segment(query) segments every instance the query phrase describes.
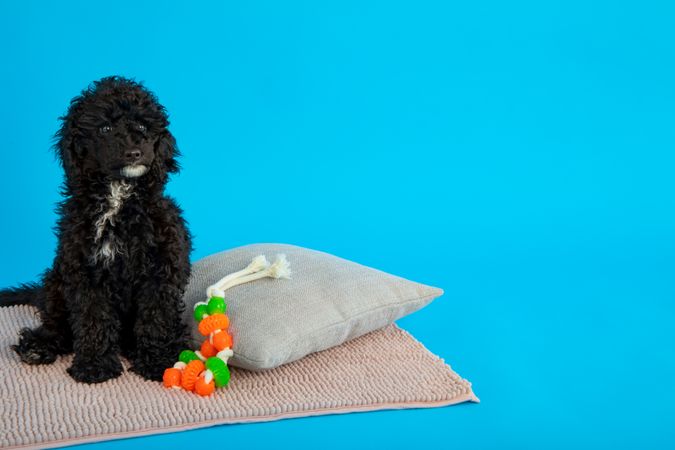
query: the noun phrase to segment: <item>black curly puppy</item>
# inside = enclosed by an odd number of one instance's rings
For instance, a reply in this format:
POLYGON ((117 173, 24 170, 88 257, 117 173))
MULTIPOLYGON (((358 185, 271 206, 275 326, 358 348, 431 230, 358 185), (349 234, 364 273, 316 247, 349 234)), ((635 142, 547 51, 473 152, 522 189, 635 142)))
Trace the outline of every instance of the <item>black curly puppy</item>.
POLYGON ((172 365, 181 349, 187 347, 187 326, 181 321, 182 297, 190 272, 191 239, 179 207, 163 191, 169 175, 178 171, 176 143, 168 128, 168 114, 150 91, 136 81, 114 76, 95 82, 72 101, 56 137, 55 149, 65 172, 63 191, 64 199, 58 207, 59 218, 57 228, 58 246, 52 268, 43 273, 42 282, 0 291, 0 305, 32 304, 38 308, 42 324, 34 329, 21 329, 19 344, 12 346, 24 362, 31 364, 53 363, 58 355, 74 352, 73 364, 68 371, 75 380, 88 383, 100 382, 119 376, 123 368, 119 357, 120 353, 131 361, 133 371, 148 379, 160 381, 164 369, 172 365))

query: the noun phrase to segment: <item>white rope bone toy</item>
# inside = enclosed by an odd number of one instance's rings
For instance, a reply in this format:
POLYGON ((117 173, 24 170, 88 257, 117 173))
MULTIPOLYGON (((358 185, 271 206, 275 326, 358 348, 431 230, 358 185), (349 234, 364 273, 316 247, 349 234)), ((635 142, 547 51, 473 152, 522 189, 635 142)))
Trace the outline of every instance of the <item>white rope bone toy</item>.
POLYGON ((198 351, 183 350, 174 366, 165 370, 163 380, 165 387, 193 391, 202 396, 208 396, 218 387, 226 386, 230 378, 230 372, 227 363, 229 358, 233 356, 232 337, 227 331, 229 323, 224 295, 224 291, 235 286, 267 277, 276 278, 290 278, 289 264, 284 254, 279 254, 273 264, 269 263, 264 255, 256 256, 247 267, 239 271, 229 274, 207 288, 206 293, 208 301, 195 303, 194 308, 194 316, 201 334, 207 337, 198 351))

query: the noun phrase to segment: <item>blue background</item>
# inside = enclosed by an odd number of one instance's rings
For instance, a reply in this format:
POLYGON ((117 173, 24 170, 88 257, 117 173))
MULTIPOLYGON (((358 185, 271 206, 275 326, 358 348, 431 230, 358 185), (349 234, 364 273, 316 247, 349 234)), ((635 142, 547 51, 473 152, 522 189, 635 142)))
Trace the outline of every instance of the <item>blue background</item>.
POLYGON ((100 449, 189 445, 197 438, 201 449, 216 446, 323 448, 367 447, 412 448, 425 445, 465 448, 673 448, 675 444, 675 281, 675 169, 675 11, 665 2, 603 2, 591 1, 510 2, 342 1, 328 2, 88 2, 2 2, 0 9, 0 113, 1 151, 0 286, 33 279, 51 262, 55 241, 52 231, 61 173, 48 147, 70 99, 92 80, 118 73, 145 81, 170 111, 173 131, 183 151, 183 170, 168 187, 184 208, 195 238, 194 259, 222 249, 254 242, 288 242, 325 251, 445 289, 445 296, 399 323, 473 382, 482 404, 426 410, 377 412, 224 427, 92 445, 100 449))

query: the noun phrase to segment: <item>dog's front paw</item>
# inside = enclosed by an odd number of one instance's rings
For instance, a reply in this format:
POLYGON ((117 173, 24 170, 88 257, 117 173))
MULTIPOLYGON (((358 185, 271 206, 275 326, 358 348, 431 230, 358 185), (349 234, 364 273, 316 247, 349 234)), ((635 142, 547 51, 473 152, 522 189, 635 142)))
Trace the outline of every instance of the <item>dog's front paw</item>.
POLYGON ((76 356, 71 367, 67 369, 68 373, 77 381, 91 384, 103 382, 117 377, 121 375, 123 368, 118 356, 114 354, 108 355, 98 355, 94 358, 83 358, 76 356))
POLYGON ((144 345, 137 345, 134 351, 134 356, 131 360, 132 364, 130 370, 149 380, 156 381, 162 381, 164 371, 168 368, 172 367, 178 359, 180 352, 184 349, 189 348, 190 341, 184 335, 182 338, 166 340, 166 342, 157 343, 157 341, 139 340, 144 345))
POLYGON ((162 381, 162 377, 164 374, 164 370, 168 367, 172 367, 175 362, 175 358, 168 359, 164 359, 160 361, 153 361, 147 358, 136 358, 131 367, 131 371, 135 372, 147 380, 156 381, 162 381))
POLYGON ((177 359, 177 355, 170 354, 170 356, 166 356, 155 358, 141 356, 134 359, 130 370, 149 380, 156 381, 160 381, 162 380, 165 369, 172 367, 177 359))

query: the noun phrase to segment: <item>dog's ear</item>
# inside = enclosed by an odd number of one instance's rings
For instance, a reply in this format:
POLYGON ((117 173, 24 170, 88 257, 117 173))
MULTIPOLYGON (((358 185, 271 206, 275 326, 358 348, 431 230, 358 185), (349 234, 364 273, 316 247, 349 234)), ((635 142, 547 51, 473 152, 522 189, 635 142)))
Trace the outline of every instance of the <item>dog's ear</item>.
POLYGON ((166 129, 158 141, 156 151, 156 155, 164 166, 165 171, 168 173, 175 173, 179 172, 180 168, 179 164, 176 158, 180 156, 180 153, 177 147, 175 139, 171 133, 166 129))
POLYGON ((78 168, 78 161, 81 161, 84 151, 78 146, 72 129, 67 118, 64 117, 62 126, 55 136, 56 140, 54 147, 57 157, 67 175, 72 175, 78 168))

